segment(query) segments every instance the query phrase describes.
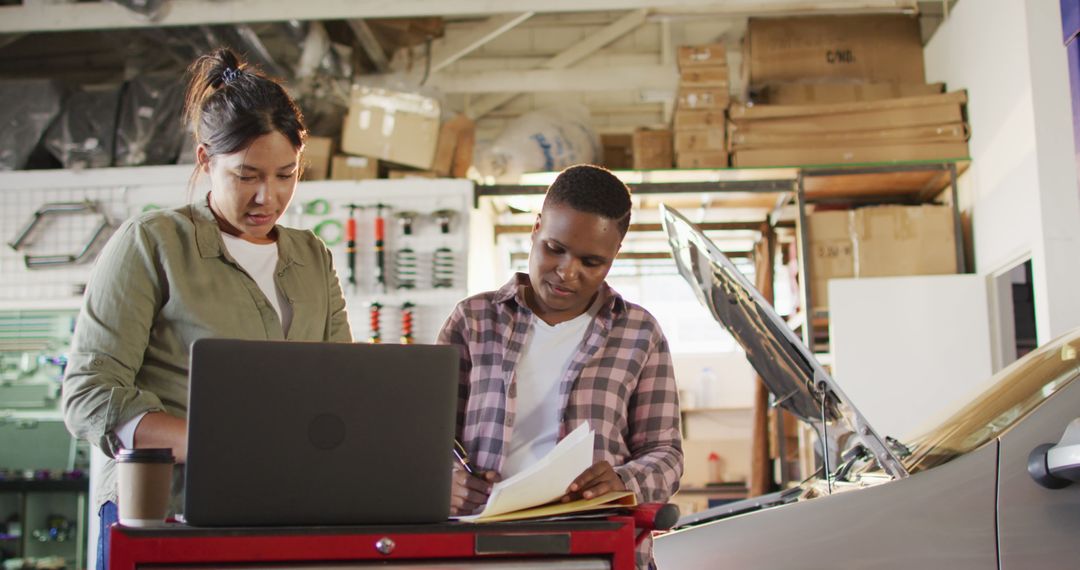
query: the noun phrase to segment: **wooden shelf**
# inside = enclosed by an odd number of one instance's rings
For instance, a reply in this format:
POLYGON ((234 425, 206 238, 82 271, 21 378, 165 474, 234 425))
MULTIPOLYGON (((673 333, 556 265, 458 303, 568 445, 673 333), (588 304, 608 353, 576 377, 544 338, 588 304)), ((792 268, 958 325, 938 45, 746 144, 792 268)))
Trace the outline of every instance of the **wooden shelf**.
MULTIPOLYGON (((667 202, 681 194, 715 194, 710 204, 714 207, 773 208, 778 200, 796 191, 798 180, 802 177, 807 202, 858 201, 887 202, 925 202, 933 200, 950 186, 952 168, 960 175, 968 168, 970 162, 949 160, 861 164, 813 165, 764 168, 735 168, 688 170, 614 171, 615 175, 632 187, 633 192, 644 200, 649 196, 664 195, 667 202)), ((537 195, 542 195, 557 173, 529 173, 522 184, 476 185, 476 198, 537 195)))
POLYGON ((803 169, 805 195, 808 201, 850 201, 871 200, 875 202, 891 199, 897 201, 926 202, 936 199, 950 184, 950 166, 955 166, 958 176, 967 170, 969 161, 957 162, 927 163, 901 163, 893 165, 876 165, 831 167, 807 167, 803 169))

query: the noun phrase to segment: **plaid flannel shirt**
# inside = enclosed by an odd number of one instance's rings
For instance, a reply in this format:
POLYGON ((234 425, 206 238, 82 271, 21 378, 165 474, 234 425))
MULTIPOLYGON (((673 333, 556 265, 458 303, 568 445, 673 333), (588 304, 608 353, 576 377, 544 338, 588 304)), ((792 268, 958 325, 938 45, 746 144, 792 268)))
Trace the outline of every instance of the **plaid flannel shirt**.
MULTIPOLYGON (((628 490, 634 491, 639 502, 665 502, 678 488, 683 466, 677 387, 667 342, 657 322, 644 308, 626 301, 604 282, 599 292, 600 310, 588 328, 584 339, 560 385, 560 440, 583 422, 588 422, 596 434, 593 462, 605 460, 612 464, 628 490)), ((477 468, 499 472, 506 456, 515 418, 515 369, 534 316, 525 303, 522 290, 529 284, 528 274, 518 274, 500 289, 461 300, 442 328, 437 342, 457 346, 461 351, 457 435, 477 468)), ((638 551, 639 567, 651 561, 651 540, 638 551)))

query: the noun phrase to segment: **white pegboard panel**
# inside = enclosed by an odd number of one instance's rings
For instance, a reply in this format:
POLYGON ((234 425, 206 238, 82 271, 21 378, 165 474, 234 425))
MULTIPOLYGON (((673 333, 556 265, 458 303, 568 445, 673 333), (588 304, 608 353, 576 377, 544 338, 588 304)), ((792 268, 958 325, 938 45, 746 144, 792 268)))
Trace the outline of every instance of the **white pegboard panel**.
MULTIPOLYGON (((300 182, 290 210, 280 221, 283 225, 308 229, 322 225, 320 232, 328 241, 345 292, 354 339, 364 342, 371 338, 370 309, 372 301, 381 303, 381 342, 400 342, 402 305, 413 303, 413 341, 430 344, 456 302, 466 296, 470 212, 473 196, 473 183, 462 180, 403 179, 393 180, 300 182), (364 206, 354 211, 357 224, 357 285, 348 286, 344 233, 350 203, 364 206), (376 204, 385 205, 385 292, 376 285, 374 235, 376 204), (406 246, 417 252, 416 286, 412 289, 398 289, 397 253, 406 246), (441 247, 450 250, 455 263, 449 277, 450 287, 433 287, 433 253, 441 247), (404 236, 395 214, 408 211, 416 213, 412 235, 404 236), (442 209, 454 211, 448 233, 444 234, 432 213, 442 209)), ((42 203, 92 201, 98 203, 116 227, 126 218, 150 209, 180 206, 206 191, 204 184, 188 189, 192 166, 171 166, 80 171, 0 173, 0 232, 6 244, 12 242, 42 203)), ((88 279, 92 263, 32 270, 26 268, 22 255, 77 252, 96 225, 95 216, 73 215, 46 220, 34 231, 34 243, 22 252, 7 246, 0 247, 0 308, 78 307, 80 289, 88 279)), ((97 249, 106 241, 100 238, 97 249)))
POLYGON ((439 329, 456 303, 467 295, 469 221, 473 195, 473 183, 464 180, 402 179, 386 180, 307 182, 301 184, 289 213, 283 221, 283 225, 312 229, 322 225, 318 232, 327 240, 334 257, 334 263, 345 292, 352 331, 356 340, 365 341, 372 337, 371 304, 376 301, 382 305, 379 322, 381 342, 399 342, 401 335, 401 307, 407 302, 414 304, 413 336, 416 343, 433 343, 439 329), (356 286, 349 285, 345 235, 345 224, 350 214, 348 204, 360 206, 352 213, 357 223, 356 286), (399 252, 407 246, 417 254, 416 286, 411 289, 399 288, 400 280, 396 270, 399 252), (450 249, 454 262, 449 287, 433 287, 433 255, 438 248, 450 249), (384 205, 383 213, 385 232, 385 289, 378 286, 375 247, 375 229, 379 203, 384 205), (415 212, 412 235, 405 236, 396 214, 415 212), (448 233, 443 233, 438 219, 432 214, 440 210, 453 211, 448 233))
POLYGON ((190 167, 165 167, 144 169, 130 168, 74 171, 13 172, 0 174, 0 234, 4 242, 0 252, 0 306, 30 308, 50 306, 76 306, 90 274, 93 257, 105 243, 113 230, 141 204, 137 196, 156 195, 158 200, 167 195, 170 203, 183 199, 190 167), (104 217, 111 226, 96 240, 85 262, 28 269, 25 256, 59 255, 76 254, 88 243, 104 217), (83 202, 93 203, 98 213, 57 214, 42 217, 17 252, 11 245, 34 218, 37 211, 46 205, 83 202))

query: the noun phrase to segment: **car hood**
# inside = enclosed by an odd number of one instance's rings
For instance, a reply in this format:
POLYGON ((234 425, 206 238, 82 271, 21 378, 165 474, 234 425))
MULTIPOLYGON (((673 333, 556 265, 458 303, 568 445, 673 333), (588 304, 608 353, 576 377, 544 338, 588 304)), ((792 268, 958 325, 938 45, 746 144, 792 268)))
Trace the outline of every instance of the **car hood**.
POLYGON ((674 209, 661 205, 662 223, 680 273, 693 289, 699 300, 732 335, 745 351, 749 360, 775 398, 775 403, 814 427, 822 441, 838 441, 836 430, 851 432, 846 448, 859 443, 873 454, 879 466, 893 477, 906 477, 906 470, 884 438, 880 437, 806 347, 738 269, 698 228, 674 209))

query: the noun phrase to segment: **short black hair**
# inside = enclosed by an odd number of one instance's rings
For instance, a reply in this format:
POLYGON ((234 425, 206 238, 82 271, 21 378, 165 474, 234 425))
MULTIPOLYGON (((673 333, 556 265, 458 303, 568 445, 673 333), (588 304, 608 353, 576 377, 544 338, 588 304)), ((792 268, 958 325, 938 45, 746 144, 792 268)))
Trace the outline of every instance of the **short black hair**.
POLYGON ((616 221, 621 234, 625 236, 629 226, 631 214, 631 193, 629 187, 608 170, 599 166, 588 164, 570 166, 561 172, 547 190, 544 202, 544 208, 551 204, 563 204, 581 212, 595 214, 616 221))

